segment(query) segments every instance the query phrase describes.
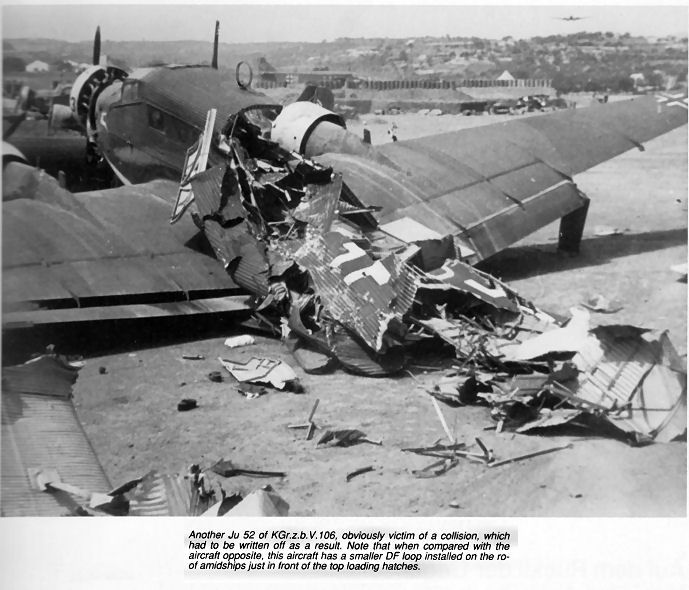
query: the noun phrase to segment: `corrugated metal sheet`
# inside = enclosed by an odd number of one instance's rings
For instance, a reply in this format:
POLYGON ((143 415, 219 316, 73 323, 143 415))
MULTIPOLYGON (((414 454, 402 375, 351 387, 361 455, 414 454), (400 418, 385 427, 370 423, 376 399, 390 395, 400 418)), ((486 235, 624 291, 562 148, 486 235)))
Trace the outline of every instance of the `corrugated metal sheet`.
POLYGON ((235 282, 243 288, 262 297, 266 296, 269 292, 269 271, 265 244, 249 233, 248 226, 246 222, 230 227, 224 228, 215 220, 209 219, 204 222, 204 231, 217 256, 227 267, 235 282))
POLYGON ((324 232, 330 229, 337 209, 342 188, 342 178, 341 174, 334 174, 331 182, 326 184, 310 184, 305 187, 305 197, 293 212, 294 217, 299 220, 307 223, 316 231, 324 232))
POLYGON ((47 359, 16 368, 3 369, 2 412, 2 448, 0 505, 2 516, 59 516, 68 512, 51 494, 33 488, 29 475, 30 468, 56 469, 62 481, 89 491, 106 492, 111 486, 80 424, 71 401, 65 394, 65 389, 71 388, 73 372, 59 367, 58 361, 47 359), (51 393, 46 386, 54 378, 55 390, 51 393), (36 370, 31 379, 26 373, 36 370))
POLYGON ((188 216, 173 226, 167 223, 177 187, 174 182, 156 181, 145 185, 88 193, 74 194, 60 190, 55 192, 55 201, 50 201, 50 194, 41 194, 35 199, 17 199, 3 204, 3 300, 5 312, 42 308, 161 303, 192 298, 194 292, 208 298, 238 291, 238 287, 215 259, 186 245, 197 239, 199 231, 188 216), (116 300, 99 302, 103 297, 128 297, 127 302, 116 300))
POLYGON ((588 345, 575 356, 573 361, 582 372, 575 392, 578 399, 607 408, 606 418, 619 428, 628 432, 640 433, 665 443, 686 431, 686 373, 673 366, 671 358, 676 355, 665 333, 657 339, 644 337, 639 329, 631 331, 624 327, 598 327, 589 338, 588 345))
POLYGON ((342 154, 328 154, 316 160, 341 172, 348 187, 364 204, 383 207, 378 217, 383 224, 406 216, 421 221, 428 227, 444 235, 452 234, 466 241, 483 259, 519 240, 535 230, 583 206, 585 202, 571 181, 571 176, 634 147, 640 143, 687 122, 687 110, 680 105, 668 106, 657 102, 654 96, 584 109, 572 110, 383 145, 377 150, 391 165, 386 165, 377 160, 342 154))
POLYGON ((129 516, 189 516, 193 515, 191 508, 192 500, 191 483, 182 476, 162 475, 156 471, 152 471, 143 477, 138 489, 129 495, 130 501, 129 516))
POLYGON ((358 335, 369 346, 374 350, 380 351, 383 347, 382 337, 391 321, 399 320, 411 304, 415 292, 414 277, 405 267, 397 267, 393 256, 375 262, 367 253, 356 246, 344 236, 336 232, 329 232, 323 235, 311 233, 302 244, 286 254, 286 258, 292 258, 308 271, 316 291, 329 315, 358 335), (381 275, 376 278, 378 269, 381 275))
MULTIPOLYGON (((218 213, 221 205, 221 189, 223 178, 225 174, 225 167, 218 166, 202 172, 194 177, 191 182, 196 208, 201 218, 218 213)), ((244 212, 240 207, 239 211, 243 214, 238 216, 244 217, 244 212)))
POLYGON ((2 392, 21 394, 48 395, 55 397, 67 399, 71 397, 72 387, 78 378, 78 368, 61 362, 51 356, 43 356, 19 366, 2 368, 2 392))

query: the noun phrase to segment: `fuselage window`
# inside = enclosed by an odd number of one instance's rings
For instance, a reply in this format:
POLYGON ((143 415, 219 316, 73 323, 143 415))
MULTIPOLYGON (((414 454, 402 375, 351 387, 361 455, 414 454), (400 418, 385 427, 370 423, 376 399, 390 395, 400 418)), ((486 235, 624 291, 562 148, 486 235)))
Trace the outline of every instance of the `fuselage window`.
POLYGON ((160 131, 164 132, 165 124, 165 117, 161 111, 153 107, 149 106, 148 109, 148 120, 150 127, 160 131))
POLYGON ((185 144, 191 144, 198 138, 198 133, 195 128, 180 120, 148 104, 148 122, 150 127, 164 134, 171 139, 179 141, 185 144))

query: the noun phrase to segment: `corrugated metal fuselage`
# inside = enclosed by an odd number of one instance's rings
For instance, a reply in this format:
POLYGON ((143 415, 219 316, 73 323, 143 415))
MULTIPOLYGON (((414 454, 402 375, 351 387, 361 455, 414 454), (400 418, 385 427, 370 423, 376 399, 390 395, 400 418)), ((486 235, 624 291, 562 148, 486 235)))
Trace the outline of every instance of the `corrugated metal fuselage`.
POLYGON ((232 80, 228 80, 221 71, 206 67, 166 67, 136 70, 125 81, 116 81, 100 94, 96 108, 97 145, 100 151, 123 182, 135 184, 157 179, 180 180, 186 151, 196 140, 203 129, 207 112, 212 108, 218 108, 215 130, 219 131, 230 114, 252 105, 273 103, 265 95, 240 87, 232 80))

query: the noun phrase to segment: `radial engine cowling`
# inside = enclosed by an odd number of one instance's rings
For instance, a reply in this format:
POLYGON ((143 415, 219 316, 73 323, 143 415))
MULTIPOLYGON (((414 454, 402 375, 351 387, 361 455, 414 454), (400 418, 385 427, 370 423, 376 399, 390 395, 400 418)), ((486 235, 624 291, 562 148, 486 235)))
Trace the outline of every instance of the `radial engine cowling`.
POLYGON ((96 99, 103 89, 114 81, 125 79, 129 75, 122 69, 112 66, 93 65, 86 69, 77 77, 70 94, 70 108, 76 119, 84 126, 91 129, 95 129, 95 109, 96 99))

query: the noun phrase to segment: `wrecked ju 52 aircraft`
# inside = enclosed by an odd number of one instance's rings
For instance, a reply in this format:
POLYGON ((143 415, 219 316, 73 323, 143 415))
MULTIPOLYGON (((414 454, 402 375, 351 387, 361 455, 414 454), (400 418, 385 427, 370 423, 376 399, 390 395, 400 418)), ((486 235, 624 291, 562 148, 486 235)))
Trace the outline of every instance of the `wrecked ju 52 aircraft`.
MULTIPOLYGON (((490 255, 497 243, 487 223, 477 233, 465 232, 463 242, 450 232, 447 236, 411 218, 399 218, 383 223, 386 198, 363 201, 330 163, 337 158, 348 159, 370 176, 388 168, 399 173, 400 168, 384 154, 372 152, 366 165, 353 154, 361 149, 333 116, 312 105, 297 105, 297 118, 285 110, 273 120, 274 111, 259 107, 238 112, 227 120, 218 145, 226 162, 205 170, 204 152, 210 139, 206 135, 188 154, 186 170, 172 218, 174 224, 188 208, 197 226, 202 229, 233 281, 253 294, 252 308, 277 331, 296 340, 291 346, 309 348, 337 361, 348 371, 373 377, 398 372, 405 364, 405 346, 437 336, 452 345, 461 364, 458 392, 471 381, 471 386, 500 412, 518 403, 527 409, 529 429, 567 422, 586 412, 615 418, 612 424, 638 437, 670 439, 684 431, 681 408, 686 395, 685 373, 665 336, 660 357, 640 341, 640 333, 627 333, 621 344, 617 335, 601 334, 586 345, 567 348, 576 362, 563 365, 554 363, 547 345, 540 353, 524 354, 540 334, 546 341, 557 337, 563 323, 541 311, 493 277, 470 266, 466 261, 490 255), (644 379, 652 374, 666 385, 661 403, 665 411, 649 419, 644 404, 644 379), (509 375, 542 375, 532 395, 516 399, 504 387, 509 375), (336 142, 345 154, 309 159, 303 156, 312 141, 323 146, 336 142), (619 398, 617 380, 640 362, 645 368, 619 398), (617 375, 600 387, 600 377, 592 376, 607 363, 617 375), (301 140, 283 127, 282 116, 292 117, 286 129, 306 129, 301 140), (609 359, 616 346, 633 351, 624 358, 609 359), (555 414, 529 413, 529 407, 555 408, 555 414), (565 416, 556 411, 566 402, 571 410, 565 416), (545 394, 555 394, 548 407, 542 403, 545 394), (633 398, 638 392, 643 400, 640 408, 633 398)), ((574 242, 579 240, 587 204, 585 200, 562 225, 576 224, 574 242)), ((571 181, 562 179, 552 191, 562 191, 563 199, 582 198, 571 181)))
POLYGON ((497 336, 511 341, 558 326, 496 279, 471 267, 539 228, 561 217, 560 248, 572 251, 578 248, 589 202, 577 188, 571 176, 687 122, 686 99, 647 97, 372 147, 346 131, 341 117, 310 102, 298 102, 286 107, 258 103, 235 112, 222 125, 209 118, 202 138, 181 168, 182 186, 162 180, 107 191, 73 194, 19 163, 11 164, 15 183, 3 186, 4 216, 3 292, 5 325, 247 310, 240 288, 255 296, 250 307, 280 331, 291 331, 301 342, 357 373, 383 376, 403 367, 405 346, 436 334, 454 345, 460 359, 466 358, 490 371, 500 371, 505 363, 485 345, 497 336), (200 242, 207 240, 226 271, 205 254, 200 242), (165 223, 176 194, 172 225, 165 223))
MULTIPOLYGON (((405 229, 418 232, 413 240, 403 240, 379 224, 374 214, 381 208, 361 202, 331 167, 305 158, 268 139, 268 131, 280 131, 280 116, 272 123, 262 106, 229 117, 219 145, 227 155, 225 163, 195 174, 182 184, 172 220, 176 222, 190 205, 195 223, 203 230, 216 255, 234 281, 254 295, 253 308, 279 332, 295 334, 303 344, 339 361, 348 370, 366 375, 384 375, 400 370, 404 362, 403 346, 420 338, 418 331, 428 331, 430 318, 439 318, 438 307, 442 305, 444 316, 460 310, 475 319, 485 314, 485 304, 497 314, 513 317, 523 314, 537 315, 537 311, 498 281, 464 263, 451 235, 444 237, 417 223, 405 229)), ((206 135, 196 150, 190 151, 189 163, 203 158, 206 135)), ((327 131, 334 138, 341 129, 331 122, 327 131)), ((300 111, 320 109, 314 105, 299 105, 300 111)))
MULTIPOLYGON (((153 90, 175 89, 174 96, 185 98, 169 104, 177 120, 192 123, 195 130, 203 130, 203 114, 225 96, 220 89, 215 97, 210 90, 219 86, 219 74, 211 68, 160 68, 113 82, 89 103, 88 115, 96 121, 94 140, 106 160, 111 161, 127 182, 142 182, 113 189, 79 193, 67 192, 57 182, 8 154, 3 154, 3 324, 9 326, 245 310, 238 286, 207 254, 206 241, 188 215, 170 227, 166 222, 179 185, 169 179, 174 170, 177 178, 204 171, 206 165, 184 167, 183 142, 171 127, 175 140, 161 139, 154 118, 148 119, 139 102, 125 98, 124 86, 134 84, 154 109, 153 90), (129 159, 113 160, 115 137, 136 137, 139 151, 120 146, 129 159), (153 153, 160 166, 143 165, 153 153)), ((342 201, 363 204, 361 210, 340 208, 339 217, 374 228, 396 245, 441 240, 463 261, 472 264, 496 253, 541 227, 561 217, 560 248, 577 250, 589 202, 572 181, 572 176, 687 122, 686 102, 676 97, 645 97, 587 108, 560 112, 380 146, 373 149, 345 130, 341 117, 310 102, 298 102, 283 108, 248 88, 235 88, 225 109, 240 107, 240 119, 256 119, 252 124, 288 153, 295 152, 342 176, 342 201)), ((254 151, 264 148, 239 122, 234 134, 256 161, 271 159, 254 151)), ((213 125, 207 146, 209 163, 217 166, 226 158, 216 145, 224 120, 213 125)))
MULTIPOLYGON (((670 440, 686 430, 686 371, 667 340, 625 326, 592 330, 576 316, 565 326, 527 302, 495 278, 470 267, 550 221, 563 217, 561 247, 576 248, 587 205, 570 176, 687 121, 681 100, 660 102, 647 98, 565 113, 371 148, 347 133, 336 115, 306 106, 284 108, 279 117, 272 107, 245 108, 228 119, 217 137, 212 121, 199 144, 188 155, 181 187, 165 181, 74 195, 35 170, 14 161, 20 182, 3 186, 3 322, 49 323, 247 309, 243 292, 252 292, 251 308, 280 332, 297 335, 300 345, 314 348, 353 372, 381 376, 401 369, 409 345, 435 336, 451 346, 458 365, 431 393, 446 402, 463 404, 482 399, 491 405, 499 425, 525 432, 587 417, 605 420, 639 442, 670 440), (199 227, 225 271, 199 247, 199 227), (207 169, 204 153, 214 149, 213 167, 207 169), (173 226, 166 224, 176 195, 173 226)), ((98 511, 127 506, 128 514, 188 514, 191 501, 172 502, 181 496, 179 483, 153 474, 132 482, 135 492, 111 488, 95 458, 66 399, 56 404, 51 388, 8 382, 13 371, 4 371, 3 396, 3 453, 18 451, 9 460, 3 455, 3 514, 27 513, 24 496, 28 484, 37 504, 29 513, 55 514, 56 506, 44 498, 46 490, 63 500, 65 493, 83 497, 98 511), (22 444, 44 436, 45 407, 57 412, 75 450, 56 458, 54 444, 22 444), (27 481, 27 456, 32 464, 60 468, 36 473, 27 481)), ((72 370, 60 371, 72 383, 72 370)))

